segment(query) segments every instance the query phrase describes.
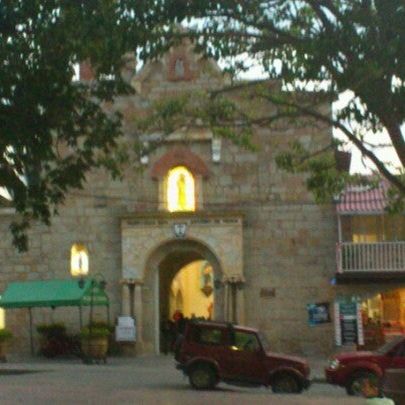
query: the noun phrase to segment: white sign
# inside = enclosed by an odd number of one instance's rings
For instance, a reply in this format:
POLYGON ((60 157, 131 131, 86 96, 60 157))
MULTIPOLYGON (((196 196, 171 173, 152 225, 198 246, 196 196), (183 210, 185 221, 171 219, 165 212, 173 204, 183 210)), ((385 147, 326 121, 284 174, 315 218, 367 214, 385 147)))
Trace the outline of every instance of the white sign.
POLYGON ((117 342, 132 342, 136 341, 136 330, 135 321, 132 317, 128 316, 122 316, 118 318, 118 324, 115 329, 115 338, 117 342))
POLYGON ((136 331, 135 326, 132 327, 128 327, 116 326, 115 331, 115 338, 117 342, 135 342, 136 340, 136 331))
POLYGON ((133 327, 135 326, 135 322, 133 318, 129 316, 121 316, 119 317, 118 318, 118 326, 123 327, 133 327))

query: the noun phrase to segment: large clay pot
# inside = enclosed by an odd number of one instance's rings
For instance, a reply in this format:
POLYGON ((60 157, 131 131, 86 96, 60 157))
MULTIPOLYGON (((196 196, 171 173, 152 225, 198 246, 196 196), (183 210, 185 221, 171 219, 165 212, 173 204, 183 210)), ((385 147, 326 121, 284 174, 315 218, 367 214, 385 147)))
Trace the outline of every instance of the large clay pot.
POLYGON ((386 370, 384 380, 383 387, 383 391, 385 396, 394 400, 396 405, 405 405, 405 368, 401 369, 390 369, 386 370))
POLYGON ((108 346, 108 337, 86 337, 81 339, 81 349, 84 356, 88 358, 97 359, 105 359, 107 354, 108 346))

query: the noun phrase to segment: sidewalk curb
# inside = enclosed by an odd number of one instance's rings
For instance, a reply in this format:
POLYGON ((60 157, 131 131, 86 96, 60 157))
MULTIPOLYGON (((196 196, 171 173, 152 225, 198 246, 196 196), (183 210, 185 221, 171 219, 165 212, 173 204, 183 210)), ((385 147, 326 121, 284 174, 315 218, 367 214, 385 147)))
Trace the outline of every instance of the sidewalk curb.
POLYGON ((23 369, 0 369, 0 376, 14 375, 18 375, 29 374, 45 372, 50 371, 48 370, 43 370, 23 369))

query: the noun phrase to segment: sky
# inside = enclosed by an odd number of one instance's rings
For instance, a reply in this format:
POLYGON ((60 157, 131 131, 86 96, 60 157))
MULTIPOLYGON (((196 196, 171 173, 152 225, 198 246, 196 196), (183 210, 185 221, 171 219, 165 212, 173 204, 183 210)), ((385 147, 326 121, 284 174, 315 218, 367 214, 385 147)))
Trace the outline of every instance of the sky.
MULTIPOLYGON (((352 152, 351 170, 350 168, 351 173, 370 174, 374 167, 373 163, 367 159, 362 158, 360 151, 352 145, 346 145, 345 150, 352 152)), ((391 147, 377 148, 373 149, 374 153, 391 168, 393 172, 399 172, 401 165, 398 157, 394 148, 390 146, 391 147)), ((253 80, 264 79, 266 76, 262 68, 259 63, 255 64, 252 61, 252 67, 246 72, 239 75, 239 78, 246 80, 253 80)), ((386 132, 381 132, 379 133, 368 133, 365 138, 365 141, 374 144, 377 138, 379 144, 390 144, 390 140, 386 132)), ((336 111, 344 106, 354 95, 348 91, 340 94, 338 100, 332 104, 332 111, 336 111)), ((334 128, 333 131, 333 135, 339 139, 346 140, 345 136, 338 130, 334 128)), ((220 61, 219 65, 223 68, 227 65, 227 61, 220 61)), ((405 132, 405 128, 403 128, 403 133, 405 132)))

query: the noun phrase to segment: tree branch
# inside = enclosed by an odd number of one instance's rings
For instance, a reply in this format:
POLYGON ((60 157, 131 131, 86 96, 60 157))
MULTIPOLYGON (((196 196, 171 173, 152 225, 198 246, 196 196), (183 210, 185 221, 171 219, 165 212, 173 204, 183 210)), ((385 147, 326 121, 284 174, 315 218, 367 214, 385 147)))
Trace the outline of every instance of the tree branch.
POLYGON ((393 145, 402 164, 405 168, 405 143, 403 135, 400 126, 396 123, 389 121, 391 120, 386 120, 384 123, 393 145))
POLYGON ((288 102, 282 102, 279 100, 274 100, 270 95, 266 98, 273 103, 297 109, 302 115, 306 115, 315 118, 320 121, 324 122, 342 131, 353 144, 358 148, 361 153, 373 162, 381 174, 392 184, 405 194, 405 186, 397 176, 389 171, 384 164, 373 152, 366 148, 363 142, 356 137, 347 127, 340 122, 335 120, 309 108, 301 106, 297 104, 288 102))

